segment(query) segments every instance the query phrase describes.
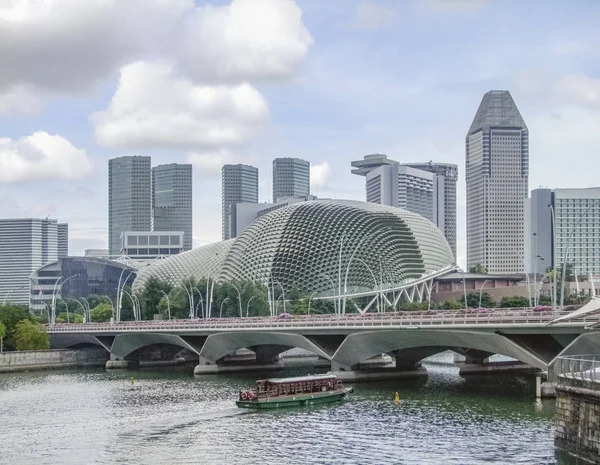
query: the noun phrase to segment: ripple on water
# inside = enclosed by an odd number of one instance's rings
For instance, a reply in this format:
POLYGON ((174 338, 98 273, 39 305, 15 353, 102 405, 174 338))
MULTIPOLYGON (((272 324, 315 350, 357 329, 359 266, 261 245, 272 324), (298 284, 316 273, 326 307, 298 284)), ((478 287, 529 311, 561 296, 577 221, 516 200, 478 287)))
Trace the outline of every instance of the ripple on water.
POLYGON ((341 404, 255 413, 237 409, 233 403, 239 389, 253 384, 253 376, 229 376, 195 379, 186 372, 107 372, 99 371, 81 372, 29 373, 0 377, 0 462, 10 464, 165 464, 169 463, 264 464, 308 463, 345 464, 349 463, 372 464, 553 464, 557 463, 553 447, 552 402, 536 405, 532 398, 533 388, 532 379, 494 377, 464 380, 443 356, 427 367, 431 373, 427 381, 401 381, 357 385, 354 394, 341 404), (403 400, 397 406, 392 400, 396 390, 403 400), (130 376, 136 377, 132 386, 130 376))

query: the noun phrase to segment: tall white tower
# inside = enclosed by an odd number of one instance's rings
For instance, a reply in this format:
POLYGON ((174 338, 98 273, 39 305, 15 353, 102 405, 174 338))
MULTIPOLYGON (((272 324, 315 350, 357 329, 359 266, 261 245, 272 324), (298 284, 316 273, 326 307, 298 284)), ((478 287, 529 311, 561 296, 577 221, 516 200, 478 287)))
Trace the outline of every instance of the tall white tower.
POLYGON ((513 99, 508 91, 493 90, 485 94, 466 137, 467 243, 467 264, 469 268, 479 264, 483 265, 489 273, 511 273, 524 271, 524 224, 525 220, 524 205, 528 195, 529 140, 527 127, 521 116, 513 99))

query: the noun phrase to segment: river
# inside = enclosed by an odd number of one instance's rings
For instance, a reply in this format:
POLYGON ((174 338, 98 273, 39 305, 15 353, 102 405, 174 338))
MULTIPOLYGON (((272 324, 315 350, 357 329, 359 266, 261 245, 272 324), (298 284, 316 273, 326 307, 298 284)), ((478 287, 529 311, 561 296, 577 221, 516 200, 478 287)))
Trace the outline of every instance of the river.
MULTIPOLYGON (((461 378, 449 354, 442 354, 426 362, 430 375, 427 380, 356 384, 354 393, 340 404, 255 413, 237 409, 233 403, 240 388, 250 387, 259 374, 194 378, 189 370, 89 371, 61 371, 0 375, 0 463, 13 465, 86 464, 314 464, 553 464, 570 465, 576 462, 556 454, 553 442, 554 400, 535 403, 534 380, 522 377, 504 376, 461 378), (402 401, 396 405, 393 400, 396 390, 402 401)), ((286 374, 309 373, 309 367, 293 366, 286 374)))

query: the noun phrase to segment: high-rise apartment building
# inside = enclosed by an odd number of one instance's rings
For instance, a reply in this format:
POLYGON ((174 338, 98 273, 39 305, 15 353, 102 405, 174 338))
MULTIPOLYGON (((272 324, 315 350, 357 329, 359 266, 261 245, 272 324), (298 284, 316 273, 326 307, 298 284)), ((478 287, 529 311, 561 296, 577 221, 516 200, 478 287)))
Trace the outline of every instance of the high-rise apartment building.
POLYGON ((404 165, 435 174, 434 183, 434 190, 435 196, 434 201, 433 222, 444 234, 451 248, 453 255, 456 260, 456 226, 457 222, 456 215, 456 188, 458 177, 458 168, 455 164, 441 163, 430 162, 426 163, 407 163, 404 165))
POLYGON ((310 162, 296 158, 277 158, 273 160, 273 197, 272 201, 275 202, 279 199, 285 197, 302 197, 310 195, 310 162))
POLYGON ((125 156, 109 160, 109 251, 111 255, 118 255, 120 251, 120 238, 122 233, 126 231, 150 231, 152 225, 151 158, 144 156, 125 156))
POLYGON ((230 225, 229 222, 235 220, 235 215, 230 214, 231 205, 238 203, 258 203, 258 169, 252 166, 240 164, 235 165, 229 164, 222 167, 222 236, 223 240, 230 239, 230 230, 238 230, 234 225, 230 225))
MULTIPOLYGON (((21 305, 29 305, 29 276, 41 266, 58 259, 59 247, 59 234, 57 220, 48 219, 23 218, 25 219, 0 219, 0 303, 4 301, 21 305)), ((48 288, 44 288, 42 292, 52 292, 51 286, 48 288)))
POLYGON ((472 267, 481 264, 491 273, 502 273, 523 272, 525 257, 524 245, 525 201, 528 196, 529 141, 527 128, 509 91, 493 90, 485 94, 466 137, 467 249, 467 266, 472 267))
POLYGON ((68 237, 69 239, 68 224, 66 223, 58 223, 57 228, 58 239, 57 237, 58 245, 58 259, 63 258, 68 256, 69 247, 68 246, 68 237))
POLYGON ((366 201, 403 208, 420 214, 434 223, 445 235, 456 257, 456 185, 458 169, 456 165, 436 163, 401 163, 388 159, 386 155, 380 154, 365 155, 363 160, 354 161, 350 164, 354 168, 351 173, 365 177, 366 201))
MULTIPOLYGON (((593 188, 536 189, 531 192, 529 204, 525 237, 527 255, 532 257, 529 261, 536 264, 538 274, 544 273, 547 268, 554 266, 560 270, 564 262, 571 265, 574 272, 579 276, 600 275, 600 187, 593 188), (557 223, 554 228, 552 218, 552 209, 557 223)), ((532 267, 532 272, 537 270, 532 267)))
POLYGON ((152 204, 153 218, 152 231, 184 231, 183 251, 192 250, 193 212, 192 187, 192 165, 188 164, 174 164, 160 165, 152 168, 152 204))

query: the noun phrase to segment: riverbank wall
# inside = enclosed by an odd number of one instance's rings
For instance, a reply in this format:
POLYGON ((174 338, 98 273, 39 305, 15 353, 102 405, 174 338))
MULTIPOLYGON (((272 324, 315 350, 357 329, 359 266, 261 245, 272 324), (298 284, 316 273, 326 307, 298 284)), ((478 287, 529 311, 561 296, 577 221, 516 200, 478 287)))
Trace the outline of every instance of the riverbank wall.
POLYGON ((0 373, 4 373, 28 371, 51 369, 104 366, 109 357, 108 352, 101 348, 87 348, 82 350, 66 349, 61 349, 37 351, 24 351, 4 352, 0 353, 0 373))
POLYGON ((556 384, 556 395, 557 393, 555 420, 555 443, 557 447, 587 463, 600 464, 600 383, 596 382, 578 379, 572 379, 561 376, 556 384))

